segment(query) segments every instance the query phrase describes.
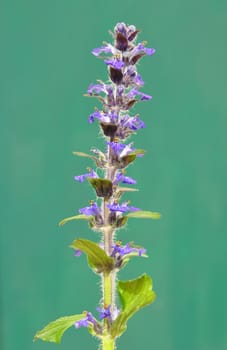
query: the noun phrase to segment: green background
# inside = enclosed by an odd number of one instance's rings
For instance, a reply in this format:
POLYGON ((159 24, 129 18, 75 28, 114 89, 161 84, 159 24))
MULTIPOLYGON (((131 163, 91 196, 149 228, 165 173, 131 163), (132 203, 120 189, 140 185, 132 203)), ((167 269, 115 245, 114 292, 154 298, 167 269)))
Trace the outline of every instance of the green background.
POLYGON ((132 240, 148 249, 150 259, 135 259, 119 274, 122 279, 134 278, 145 271, 152 275, 157 298, 153 305, 139 312, 128 324, 128 330, 118 342, 118 349, 197 350, 223 350, 227 348, 226 216, 227 178, 227 136, 226 61, 227 1, 215 0, 186 1, 178 0, 103 1, 49 0, 2 0, 0 25, 1 41, 1 95, 1 230, 1 289, 0 302, 1 322, 0 348, 6 350, 97 349, 98 342, 89 336, 86 329, 71 329, 66 333, 60 346, 39 341, 32 344, 33 334, 47 323, 61 316, 88 310, 94 312, 101 295, 99 278, 87 269, 84 257, 75 258, 68 246, 75 237, 96 238, 84 222, 73 222, 60 229, 57 225, 60 219, 72 215, 94 198, 94 194, 87 184, 75 183, 73 176, 83 173, 91 161, 72 156, 72 150, 88 151, 91 146, 103 147, 103 140, 98 132, 98 125, 88 125, 87 118, 95 106, 100 107, 98 101, 82 97, 89 84, 97 79, 106 79, 107 72, 103 62, 90 54, 92 49, 111 39, 108 32, 120 20, 143 29, 139 40, 148 40, 148 45, 157 49, 156 56, 143 58, 138 68, 146 83, 143 91, 154 95, 152 102, 137 104, 134 112, 139 112, 147 127, 134 138, 136 147, 147 149, 147 155, 128 170, 128 175, 137 178, 140 192, 129 196, 134 206, 162 212, 162 221, 133 220, 118 235, 125 243, 132 240))

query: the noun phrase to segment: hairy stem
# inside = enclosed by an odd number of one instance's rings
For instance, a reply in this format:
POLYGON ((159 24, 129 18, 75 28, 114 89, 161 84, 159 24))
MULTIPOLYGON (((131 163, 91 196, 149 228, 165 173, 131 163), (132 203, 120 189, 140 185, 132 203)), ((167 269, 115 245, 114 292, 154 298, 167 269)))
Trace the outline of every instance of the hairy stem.
POLYGON ((102 349, 105 350, 103 349, 108 350, 114 350, 115 348, 115 343, 114 339, 107 337, 105 337, 102 341, 102 349))
MULTIPOLYGON (((115 310, 115 282, 116 274, 114 270, 110 272, 104 272, 102 276, 103 308, 110 306, 111 314, 113 314, 115 310)), ((114 230, 109 222, 110 211, 107 206, 109 199, 105 198, 103 200, 102 206, 104 225, 104 249, 107 255, 111 255, 113 243, 114 243, 113 239, 114 235, 114 230)), ((103 330, 106 335, 102 342, 102 350, 113 350, 115 347, 115 340, 109 335, 110 321, 105 317, 103 326, 105 330, 103 330)), ((106 171, 105 178, 111 181, 113 181, 115 173, 115 169, 111 167, 111 152, 109 147, 107 154, 108 158, 109 167, 106 171)))
MULTIPOLYGON (((115 273, 116 272, 112 271, 110 272, 104 272, 102 277, 103 303, 103 308, 107 307, 107 306, 111 305, 111 313, 112 315, 115 309, 115 273)), ((107 338, 103 339, 102 346, 102 350, 111 350, 115 348, 115 341, 109 334, 110 325, 110 321, 106 318, 105 317, 103 327, 104 325, 104 332, 107 336, 107 338)), ((106 229, 104 233, 104 248, 107 254, 110 255, 111 250, 113 243, 113 230, 111 229, 106 229)))

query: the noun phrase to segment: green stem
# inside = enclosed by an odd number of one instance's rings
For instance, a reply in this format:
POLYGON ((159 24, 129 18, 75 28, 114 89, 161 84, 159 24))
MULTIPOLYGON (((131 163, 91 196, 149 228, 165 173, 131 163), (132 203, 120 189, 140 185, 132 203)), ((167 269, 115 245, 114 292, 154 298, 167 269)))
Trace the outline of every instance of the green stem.
POLYGON ((104 337, 106 338, 103 338, 102 345, 102 349, 105 350, 114 350, 115 348, 115 343, 114 339, 108 337, 104 337))
MULTIPOLYGON (((111 305, 111 313, 113 313, 115 309, 115 279, 116 275, 114 270, 110 272, 104 272, 102 277, 103 281, 102 280, 103 288, 103 306, 106 307, 110 305, 111 305)), ((104 232, 104 249, 107 254, 110 255, 112 250, 113 242, 113 234, 114 232, 112 228, 107 226, 104 232)), ((109 214, 109 210, 107 207, 107 202, 108 201, 104 200, 104 218, 108 218, 109 214)), ((107 331, 108 331, 109 327, 109 323, 108 318, 104 319, 104 325, 107 331)), ((103 348, 103 350, 106 350, 106 348, 103 348)), ((107 225, 107 221, 106 224, 107 225)))
MULTIPOLYGON (((110 306, 111 313, 113 313, 115 309, 115 282, 116 274, 114 270, 110 272, 104 272, 102 276, 103 304, 103 308, 110 306)), ((104 231, 103 229, 104 237, 104 249, 107 255, 111 255, 113 243, 114 229, 110 226, 109 219, 110 211, 107 205, 109 203, 109 199, 105 198, 104 197, 102 205, 104 225, 104 231)), ((102 342, 102 350, 115 350, 115 339, 112 338, 110 334, 110 321, 105 317, 103 324, 103 334, 104 336, 102 342)), ((115 174, 115 169, 111 169, 111 152, 109 147, 108 153, 109 167, 106 171, 105 178, 112 182, 115 174)))
MULTIPOLYGON (((111 312, 113 312, 115 308, 115 280, 116 274, 114 270, 110 272, 104 272, 103 275, 103 300, 104 306, 108 306, 111 305, 111 312)), ((112 251, 113 239, 113 230, 106 230, 104 234, 104 248, 107 254, 110 255, 111 249, 112 251)))
MULTIPOLYGON (((103 306, 104 308, 110 305, 111 305, 111 312, 112 314, 115 308, 115 273, 116 272, 112 271, 110 272, 104 272, 102 277, 103 293, 103 306)), ((115 346, 115 340, 111 337, 110 332, 110 323, 108 319, 109 318, 105 318, 103 324, 103 332, 105 335, 102 342, 102 350, 114 350, 115 346)), ((109 255, 111 251, 113 243, 113 230, 111 229, 106 229, 104 233, 104 248, 107 254, 109 255)), ((104 200, 104 202, 104 207, 106 204, 104 200)))

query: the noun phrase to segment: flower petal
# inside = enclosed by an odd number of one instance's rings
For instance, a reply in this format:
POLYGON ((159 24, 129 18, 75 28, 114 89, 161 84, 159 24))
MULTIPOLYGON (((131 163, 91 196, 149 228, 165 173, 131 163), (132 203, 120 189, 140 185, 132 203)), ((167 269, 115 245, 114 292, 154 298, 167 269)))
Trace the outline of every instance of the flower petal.
POLYGON ((123 61, 119 59, 113 58, 114 59, 104 60, 104 62, 105 64, 110 65, 115 68, 119 70, 125 66, 123 65, 125 65, 123 61))
POLYGON ((112 49, 114 49, 112 45, 108 44, 107 45, 99 47, 100 48, 95 48, 92 50, 92 54, 95 56, 99 56, 101 52, 102 53, 113 53, 114 50, 112 49))
POLYGON ((92 169, 90 169, 92 170, 88 173, 82 175, 76 176, 75 175, 74 179, 80 182, 84 182, 86 178, 90 177, 93 178, 98 178, 98 176, 96 172, 92 169))
POLYGON ((79 209, 79 213, 89 216, 93 216, 100 215, 100 209, 97 204, 98 203, 92 203, 91 206, 86 207, 79 209))
POLYGON ((132 207, 134 206, 129 206, 125 203, 121 204, 115 203, 111 204, 107 204, 107 207, 111 210, 109 211, 116 212, 125 212, 129 211, 132 212, 141 210, 140 208, 132 207))

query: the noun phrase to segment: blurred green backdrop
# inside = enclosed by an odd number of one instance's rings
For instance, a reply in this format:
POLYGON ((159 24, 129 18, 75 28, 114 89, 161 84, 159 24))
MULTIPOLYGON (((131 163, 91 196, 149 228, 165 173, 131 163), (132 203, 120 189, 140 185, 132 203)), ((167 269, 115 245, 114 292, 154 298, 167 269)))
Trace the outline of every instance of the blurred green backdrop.
POLYGON ((84 222, 71 223, 62 228, 57 227, 59 220, 77 212, 78 208, 85 206, 94 196, 88 185, 75 183, 73 176, 81 173, 91 164, 88 160, 73 157, 72 150, 88 151, 91 146, 103 147, 103 140, 98 134, 98 125, 88 125, 87 118, 99 101, 82 97, 89 84, 97 79, 106 79, 106 69, 101 61, 90 55, 92 49, 111 39, 108 32, 119 20, 134 25, 143 30, 139 38, 158 50, 154 57, 145 57, 138 68, 146 83, 144 91, 154 96, 152 102, 137 105, 135 109, 148 126, 135 137, 135 146, 147 149, 147 155, 128 170, 128 175, 137 178, 140 192, 130 197, 132 204, 142 208, 163 212, 162 221, 131 221, 126 230, 120 232, 119 237, 125 242, 132 240, 148 248, 150 259, 134 260, 120 275, 121 279, 134 278, 145 271, 152 275, 157 298, 154 304, 138 313, 128 324, 128 330, 118 343, 119 349, 139 350, 143 347, 160 350, 223 350, 227 348, 226 214, 227 206, 226 114, 227 110, 226 88, 227 74, 226 66, 227 2, 219 0, 172 0, 108 1, 54 0, 1 0, 1 41, 1 149, 3 157, 1 173, 1 289, 0 301, 1 321, 1 350, 96 349, 99 344, 82 329, 76 332, 73 328, 66 333, 60 346, 39 341, 32 343, 33 334, 51 320, 87 309, 93 312, 100 298, 99 278, 86 268, 85 257, 75 258, 68 246, 75 237, 95 238, 84 222))

